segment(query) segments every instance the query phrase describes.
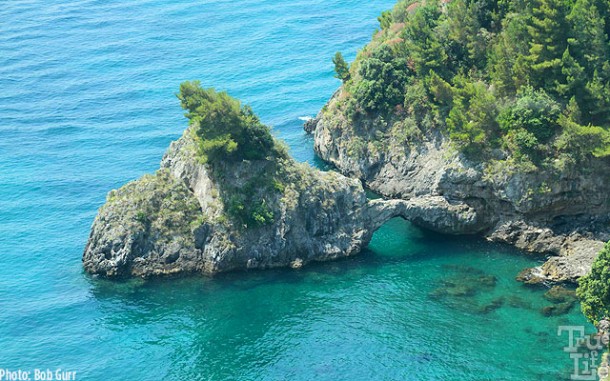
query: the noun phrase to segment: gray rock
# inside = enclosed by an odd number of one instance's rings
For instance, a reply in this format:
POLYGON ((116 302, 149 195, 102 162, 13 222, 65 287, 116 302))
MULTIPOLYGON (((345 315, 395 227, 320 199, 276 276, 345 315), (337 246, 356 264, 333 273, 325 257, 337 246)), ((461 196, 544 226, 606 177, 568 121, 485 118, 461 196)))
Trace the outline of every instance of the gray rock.
MULTIPOLYGON (((509 243, 527 251, 556 255, 544 265, 531 271, 529 276, 540 281, 573 281, 588 272, 602 241, 610 240, 610 178, 607 174, 609 160, 592 158, 581 166, 552 170, 524 166, 501 150, 494 150, 492 159, 484 162, 470 160, 456 150, 449 139, 439 128, 420 129, 416 124, 407 121, 361 120, 355 124, 345 118, 342 106, 340 89, 318 116, 313 130, 315 151, 324 160, 331 163, 343 174, 361 179, 368 187, 386 197, 411 201, 421 199, 445 199, 444 208, 449 209, 458 204, 469 209, 476 218, 476 225, 458 224, 453 221, 435 222, 436 230, 454 234, 478 232, 493 241, 509 243)), ((425 222, 413 219, 416 224, 429 228, 425 222)), ((443 208, 443 202, 436 202, 437 207, 443 208)))
POLYGON ((230 270, 281 267, 299 268, 311 261, 324 261, 356 254, 368 244, 374 231, 389 219, 398 216, 438 231, 461 233, 476 233, 485 228, 475 210, 464 203, 449 203, 445 198, 428 196, 409 200, 368 200, 360 181, 346 177, 336 172, 323 172, 289 159, 281 159, 276 163, 264 160, 254 162, 244 161, 223 166, 223 180, 215 179, 208 166, 197 161, 195 140, 188 129, 181 138, 172 144, 161 162, 161 169, 155 174, 146 176, 110 193, 95 219, 83 257, 83 265, 87 272, 107 277, 152 276, 195 273, 211 274, 230 270), (272 199, 275 218, 272 224, 256 227, 241 226, 227 217, 223 197, 223 187, 230 185, 231 189, 238 189, 267 169, 271 165, 279 165, 285 178, 282 192, 270 193, 264 189, 259 190, 272 199))
POLYGON ((570 236, 558 236, 555 240, 562 240, 559 250, 555 255, 550 257, 543 265, 525 270, 519 275, 518 279, 530 284, 545 283, 576 283, 579 278, 588 274, 591 270, 594 261, 597 255, 604 246, 604 242, 600 241, 583 238, 577 235, 570 236))

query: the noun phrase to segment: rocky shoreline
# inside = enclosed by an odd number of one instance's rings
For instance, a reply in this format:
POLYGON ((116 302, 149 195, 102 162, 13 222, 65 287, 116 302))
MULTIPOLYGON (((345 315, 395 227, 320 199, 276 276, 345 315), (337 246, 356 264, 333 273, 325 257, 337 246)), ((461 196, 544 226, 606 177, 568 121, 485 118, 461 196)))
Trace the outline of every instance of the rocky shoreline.
POLYGON ((83 257, 83 265, 87 272, 107 277, 153 276, 197 273, 208 274, 239 269, 282 267, 299 267, 311 261, 323 261, 356 254, 368 244, 375 230, 391 218, 402 217, 424 228, 447 234, 478 234, 491 241, 507 243, 525 251, 549 255, 542 266, 524 270, 517 278, 529 284, 573 282, 589 272, 596 255, 610 237, 607 227, 609 202, 602 190, 608 179, 596 183, 588 179, 569 178, 555 183, 546 194, 526 196, 525 188, 549 180, 545 173, 516 174, 501 177, 485 176, 481 165, 472 164, 450 148, 447 140, 440 134, 401 150, 395 145, 385 154, 371 154, 358 160, 348 153, 344 143, 351 138, 336 133, 347 129, 328 128, 329 116, 322 114, 306 124, 314 134, 316 152, 348 177, 333 171, 323 172, 287 158, 278 163, 290 180, 275 197, 275 222, 268 226, 246 228, 227 219, 222 190, 224 181, 236 190, 271 164, 265 161, 243 161, 224 168, 226 175, 221 181, 212 175, 209 167, 196 158, 196 144, 189 129, 168 149, 156 174, 146 176, 110 193, 94 222, 83 257), (368 201, 362 183, 386 198, 368 201), (580 181, 582 196, 575 197, 573 181, 580 181), (596 192, 603 197, 587 197, 596 192))
POLYGON ((406 200, 368 200, 360 180, 346 177, 334 171, 323 172, 287 158, 274 163, 267 161, 241 161, 224 167, 222 179, 213 175, 209 166, 198 161, 193 134, 188 129, 181 138, 172 144, 162 160, 160 170, 153 175, 148 175, 109 193, 106 204, 101 207, 95 219, 83 257, 84 268, 89 273, 111 278, 132 277, 147 277, 180 274, 211 274, 231 270, 280 267, 298 268, 311 261, 325 261, 356 254, 368 244, 375 230, 391 218, 399 216, 436 231, 451 232, 478 232, 479 223, 472 209, 465 204, 449 203, 445 198, 428 196, 406 200), (227 217, 226 204, 228 196, 222 189, 238 189, 250 180, 255 178, 271 164, 278 165, 287 180, 273 197, 275 221, 269 226, 245 227, 227 217))
POLYGON ((345 175, 361 179, 369 188, 386 198, 407 200, 424 197, 440 197, 451 203, 460 203, 470 208, 476 216, 477 224, 464 231, 439 231, 454 234, 480 234, 490 241, 507 243, 529 252, 545 254, 549 256, 544 265, 524 271, 517 279, 530 283, 547 283, 576 282, 578 278, 588 273, 597 254, 605 242, 610 239, 610 195, 607 191, 610 186, 610 178, 603 170, 608 167, 607 160, 591 158, 586 164, 586 169, 574 168, 559 172, 552 172, 529 168, 519 168, 504 152, 498 151, 495 159, 490 162, 479 162, 469 159, 454 149, 448 137, 438 131, 412 131, 407 136, 399 134, 391 124, 382 120, 366 120, 356 126, 343 115, 338 99, 343 95, 339 89, 316 117, 305 124, 304 130, 314 135, 314 148, 318 156, 345 175), (376 135, 367 131, 383 131, 382 136, 376 135))

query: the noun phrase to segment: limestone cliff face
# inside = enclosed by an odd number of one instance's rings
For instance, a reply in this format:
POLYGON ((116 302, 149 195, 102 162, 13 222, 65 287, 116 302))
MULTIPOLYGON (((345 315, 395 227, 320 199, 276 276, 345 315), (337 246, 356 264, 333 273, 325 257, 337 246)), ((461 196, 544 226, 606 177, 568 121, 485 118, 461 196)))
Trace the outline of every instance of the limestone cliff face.
POLYGON ((287 266, 298 267, 311 261, 323 261, 356 254, 369 242, 374 231, 390 218, 398 216, 416 221, 435 230, 455 232, 476 232, 480 230, 479 219, 473 209, 463 204, 451 204, 443 198, 433 197, 403 201, 368 200, 359 179, 351 179, 333 171, 322 172, 288 158, 272 162, 265 160, 222 164, 222 176, 212 173, 208 166, 198 161, 195 142, 188 130, 179 140, 173 143, 162 160, 161 169, 155 174, 146 176, 110 193, 95 219, 83 257, 86 272, 108 277, 150 276, 192 273, 210 274, 230 270, 287 266), (245 226, 228 218, 226 210, 227 189, 236 192, 261 175, 270 165, 279 166, 284 179, 282 187, 274 193, 262 188, 274 214, 274 222, 261 226, 245 226))
MULTIPOLYGON (((583 166, 554 171, 523 167, 498 149, 495 159, 483 161, 469 160, 454 148, 446 135, 439 131, 423 131, 414 126, 409 128, 399 123, 392 125, 381 120, 362 121, 358 126, 347 120, 340 108, 338 99, 342 96, 340 91, 334 95, 325 108, 306 128, 314 133, 316 153, 323 159, 333 164, 341 173, 361 179, 373 190, 387 197, 408 200, 425 197, 440 198, 451 204, 462 204, 473 210, 477 217, 477 229, 491 240, 511 243, 525 250, 566 256, 559 261, 555 259, 547 265, 532 272, 539 275, 538 280, 573 281, 590 267, 595 255, 582 248, 599 246, 599 242, 609 238, 608 229, 610 218, 610 176, 605 172, 610 163, 599 159, 591 159, 583 166), (560 262, 562 269, 555 268, 553 264, 560 262), (573 247, 580 247, 575 256, 573 247)), ((438 230, 453 233, 460 233, 451 228, 438 230)))

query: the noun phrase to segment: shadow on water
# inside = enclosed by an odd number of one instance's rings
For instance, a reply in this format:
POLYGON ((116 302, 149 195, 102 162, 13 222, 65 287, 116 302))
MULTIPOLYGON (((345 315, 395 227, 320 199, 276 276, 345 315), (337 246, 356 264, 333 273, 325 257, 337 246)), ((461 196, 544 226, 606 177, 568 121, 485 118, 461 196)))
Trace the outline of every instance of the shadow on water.
MULTIPOLYGON (((224 316, 229 320, 242 315, 252 315, 254 311, 270 320, 261 326, 270 327, 275 319, 282 320, 311 308, 312 297, 319 306, 332 305, 332 299, 325 299, 325 291, 346 290, 358 281, 381 271, 390 274, 393 268, 401 269, 413 267, 413 273, 401 273, 400 276, 421 277, 427 275, 417 273, 418 266, 427 266, 427 261, 437 261, 469 253, 485 253, 491 250, 506 255, 524 255, 518 251, 505 245, 491 244, 477 237, 456 237, 429 232, 418 228, 405 221, 399 219, 390 221, 390 227, 383 227, 376 233, 371 246, 358 255, 329 262, 314 262, 300 269, 277 269, 246 271, 237 271, 210 276, 192 276, 169 279, 165 278, 144 280, 140 279, 117 281, 90 278, 91 292, 102 308, 109 311, 106 323, 112 328, 118 329, 125 326, 125 322, 146 324, 160 316, 176 313, 195 323, 209 315, 204 311, 217 311, 211 316, 224 316), (387 241, 388 236, 396 236, 397 232, 405 235, 396 241, 387 241), (253 307, 254 300, 265 301, 263 306, 253 307), (311 292, 315 291, 320 293, 320 298, 311 292), (281 308, 280 301, 286 301, 281 308)), ((442 278, 430 282, 427 289, 420 292, 430 300, 443 303, 454 309, 487 315, 501 307, 535 309, 527 298, 519 295, 500 296, 487 292, 495 289, 497 278, 478 268, 453 264, 441 265, 442 278)), ((548 308, 548 315, 559 315, 563 306, 548 308)), ((266 334, 263 328, 257 335, 266 334)))
MULTIPOLYGON (((143 295, 148 290, 156 292, 165 288, 178 289, 182 292, 192 289, 198 292, 214 292, 220 289, 247 290, 272 284, 299 284, 303 282, 329 280, 335 277, 358 277, 383 267, 436 260, 468 253, 477 253, 498 252, 502 255, 517 256, 527 258, 531 257, 508 245, 488 242, 477 236, 454 236, 437 233, 419 228, 399 218, 395 218, 389 222, 394 224, 391 231, 384 231, 385 226, 375 233, 371 245, 358 254, 353 256, 324 262, 312 262, 300 269, 281 268, 277 269, 235 271, 208 276, 196 275, 147 279, 115 280, 108 280, 89 277, 94 295, 102 299, 124 296, 143 295), (388 235, 395 235, 397 227, 405 235, 399 242, 384 242, 388 235)), ((482 270, 467 266, 453 265, 442 265, 448 273, 452 271, 458 275, 469 275, 479 276, 479 281, 484 282, 489 279, 482 270)), ((471 279, 467 276, 462 278, 471 279)))
MULTIPOLYGON (((401 219, 394 219, 377 231, 369 248, 359 255, 330 262, 312 263, 300 269, 277 269, 223 273, 212 277, 198 276, 169 279, 114 281, 90 278, 91 293, 101 313, 96 325, 103 330, 121 331, 123 340, 133 340, 133 347, 148 346, 148 353, 155 353, 155 348, 171 348, 160 361, 167 378, 194 379, 273 379, 273 375, 295 375, 294 379, 341 373, 343 360, 337 359, 313 368, 299 369, 313 364, 307 361, 295 363, 283 359, 302 356, 301 350, 324 359, 328 354, 323 348, 337 346, 337 354, 360 348, 358 339, 375 341, 377 331, 384 332, 382 337, 395 338, 391 345, 380 343, 386 351, 406 351, 399 355, 403 367, 426 367, 440 360, 421 351, 430 343, 409 344, 408 349, 398 349, 410 342, 403 339, 425 331, 432 337, 438 334, 435 322, 444 321, 460 327, 453 334, 467 335, 474 321, 489 335, 498 324, 513 324, 513 328, 501 328, 500 332, 512 332, 544 346, 557 347, 556 338, 546 331, 550 324, 570 324, 569 316, 552 316, 553 323, 539 321, 530 328, 525 321, 536 317, 543 318, 539 311, 546 303, 566 303, 571 293, 556 289, 544 299, 540 290, 531 290, 516 283, 510 269, 499 273, 497 269, 506 267, 506 256, 514 256, 518 263, 531 263, 521 252, 505 245, 491 244, 479 238, 446 236, 422 230, 401 219), (524 322, 515 323, 513 316, 521 316, 524 322)), ((449 347, 431 352, 440 356, 446 348, 466 357, 471 349, 449 347)), ((492 351, 494 347, 481 344, 480 351, 492 351)))

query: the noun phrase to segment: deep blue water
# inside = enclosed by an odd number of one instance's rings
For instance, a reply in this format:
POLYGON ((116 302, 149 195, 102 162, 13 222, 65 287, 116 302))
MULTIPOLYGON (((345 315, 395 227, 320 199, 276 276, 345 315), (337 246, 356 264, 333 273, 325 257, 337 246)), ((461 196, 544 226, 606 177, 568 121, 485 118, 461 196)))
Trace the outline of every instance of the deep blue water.
POLYGON ((95 1, 19 0, 0 3, 0 369, 58 368, 77 371, 77 380, 512 380, 554 380, 565 378, 571 363, 556 332, 558 324, 585 324, 577 309, 562 317, 544 318, 538 311, 545 303, 541 291, 527 289, 513 280, 518 271, 537 262, 511 249, 468 239, 454 239, 425 233, 401 220, 391 221, 377 233, 369 250, 359 257, 304 269, 228 274, 211 279, 201 278, 119 283, 91 279, 82 272, 80 258, 97 208, 104 202, 106 192, 155 169, 168 145, 187 125, 174 95, 181 81, 199 79, 204 86, 225 90, 247 103, 288 143, 296 159, 315 163, 311 139, 303 134, 299 117, 315 115, 340 83, 333 77, 331 56, 340 49, 349 61, 368 40, 377 26, 376 15, 393 5, 393 0, 233 1, 95 1), (467 297, 431 298, 444 280, 463 278, 465 264, 499 279, 496 286, 467 297), (494 299, 518 296, 528 307, 515 307, 506 302, 498 309, 483 314, 480 309, 494 299))

